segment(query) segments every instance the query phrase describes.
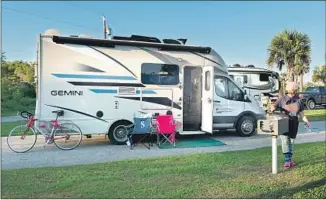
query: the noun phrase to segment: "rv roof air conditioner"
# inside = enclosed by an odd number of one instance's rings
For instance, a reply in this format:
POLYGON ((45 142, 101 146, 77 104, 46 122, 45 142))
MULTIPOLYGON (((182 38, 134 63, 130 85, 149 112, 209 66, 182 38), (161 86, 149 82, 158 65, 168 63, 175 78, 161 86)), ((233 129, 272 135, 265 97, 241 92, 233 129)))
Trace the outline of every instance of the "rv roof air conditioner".
POLYGON ((112 39, 119 40, 135 41, 146 42, 157 43, 161 43, 161 42, 158 38, 145 36, 135 35, 130 36, 132 37, 117 36, 113 36, 112 39))
POLYGON ((44 35, 53 36, 53 35, 60 36, 60 35, 59 31, 58 31, 54 29, 47 29, 44 34, 44 35))
POLYGON ((172 39, 163 39, 163 42, 167 44, 174 44, 185 45, 185 44, 187 40, 188 39, 176 39, 178 40, 172 39))
POLYGON ((177 40, 171 39, 163 39, 163 42, 167 44, 176 44, 181 45, 181 42, 177 40))
POLYGON ((143 36, 137 35, 132 35, 131 38, 131 40, 137 41, 150 42, 157 43, 161 43, 161 42, 158 38, 152 37, 143 36))

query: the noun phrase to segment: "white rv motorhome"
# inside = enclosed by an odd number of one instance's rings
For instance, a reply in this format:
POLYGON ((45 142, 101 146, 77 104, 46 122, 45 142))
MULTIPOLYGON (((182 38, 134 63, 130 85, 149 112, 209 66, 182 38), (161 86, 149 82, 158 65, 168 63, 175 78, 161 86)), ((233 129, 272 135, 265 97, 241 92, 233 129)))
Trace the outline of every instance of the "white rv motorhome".
POLYGON ((185 45, 185 40, 164 39, 163 42, 153 37, 138 36, 124 37, 116 36, 111 39, 99 39, 80 37, 65 37, 58 34, 41 34, 38 43, 37 90, 36 116, 42 120, 53 120, 52 110, 64 109, 63 120, 70 120, 77 124, 85 135, 96 134, 108 134, 111 141, 115 144, 126 144, 126 133, 116 128, 121 125, 126 125, 132 123, 134 114, 139 111, 164 114, 171 109, 175 119, 183 124, 180 130, 179 135, 213 133, 214 130, 236 129, 237 133, 242 136, 250 136, 255 132, 256 120, 265 118, 265 113, 256 100, 251 96, 246 94, 228 75, 227 66, 219 55, 211 48, 185 45))
POLYGON ((281 85, 280 82, 280 77, 278 73, 274 71, 263 68, 249 67, 229 67, 228 72, 231 78, 236 81, 236 83, 244 89, 248 95, 254 96, 255 98, 259 100, 266 105, 266 102, 273 93, 277 93, 279 90, 281 85))

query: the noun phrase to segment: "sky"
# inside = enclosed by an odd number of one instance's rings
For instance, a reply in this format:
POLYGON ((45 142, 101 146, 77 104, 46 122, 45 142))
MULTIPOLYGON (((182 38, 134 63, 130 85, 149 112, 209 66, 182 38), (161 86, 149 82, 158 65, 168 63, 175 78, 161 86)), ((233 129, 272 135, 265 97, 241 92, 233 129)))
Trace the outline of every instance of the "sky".
POLYGON ((36 61, 37 39, 38 35, 48 29, 57 29, 63 36, 84 34, 94 37, 103 38, 102 23, 102 13, 106 16, 108 25, 113 29, 113 35, 128 36, 135 34, 156 37, 160 39, 167 38, 188 38, 187 44, 203 46, 209 46, 216 50, 229 66, 238 63, 244 65, 252 64, 258 67, 266 67, 267 49, 272 38, 277 34, 285 29, 301 31, 308 34, 311 40, 312 49, 310 71, 304 78, 305 82, 311 81, 313 67, 325 64, 325 2, 319 1, 290 1, 286 2, 280 1, 208 1, 204 2, 200 1, 142 1, 120 1, 66 1, 30 1, 24 2, 2 1, 2 52, 5 52, 8 60, 36 61))

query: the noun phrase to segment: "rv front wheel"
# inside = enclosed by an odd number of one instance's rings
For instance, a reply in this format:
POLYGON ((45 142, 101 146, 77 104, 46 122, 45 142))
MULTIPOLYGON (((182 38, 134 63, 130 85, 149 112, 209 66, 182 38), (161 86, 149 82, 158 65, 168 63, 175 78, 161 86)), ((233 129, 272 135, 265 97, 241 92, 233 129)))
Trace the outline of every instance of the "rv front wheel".
POLYGON ((242 116, 238 121, 236 125, 236 131, 238 135, 244 137, 248 137, 255 133, 256 127, 255 118, 252 116, 248 116, 248 115, 246 116, 242 116))
POLYGON ((126 144, 127 138, 127 129, 125 129, 125 126, 129 125, 132 123, 128 121, 117 121, 119 122, 115 122, 110 128, 109 133, 109 138, 112 144, 119 145, 121 145, 126 144))

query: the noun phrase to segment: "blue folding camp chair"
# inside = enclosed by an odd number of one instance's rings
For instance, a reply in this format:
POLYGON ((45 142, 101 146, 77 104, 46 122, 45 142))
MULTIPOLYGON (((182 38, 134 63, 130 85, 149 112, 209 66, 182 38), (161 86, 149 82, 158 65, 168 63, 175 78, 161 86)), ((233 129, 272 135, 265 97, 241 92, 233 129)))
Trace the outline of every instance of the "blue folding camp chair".
POLYGON ((149 149, 153 144, 151 140, 151 136, 153 131, 152 120, 152 116, 150 115, 142 115, 137 117, 134 116, 134 123, 128 126, 126 126, 128 135, 127 136, 128 140, 127 143, 130 147, 130 149, 133 149, 135 145, 136 147, 136 141, 134 140, 134 136, 141 136, 140 140, 138 142, 142 144, 149 149), (146 143, 145 139, 149 140, 147 141, 148 145, 146 145, 146 143))

